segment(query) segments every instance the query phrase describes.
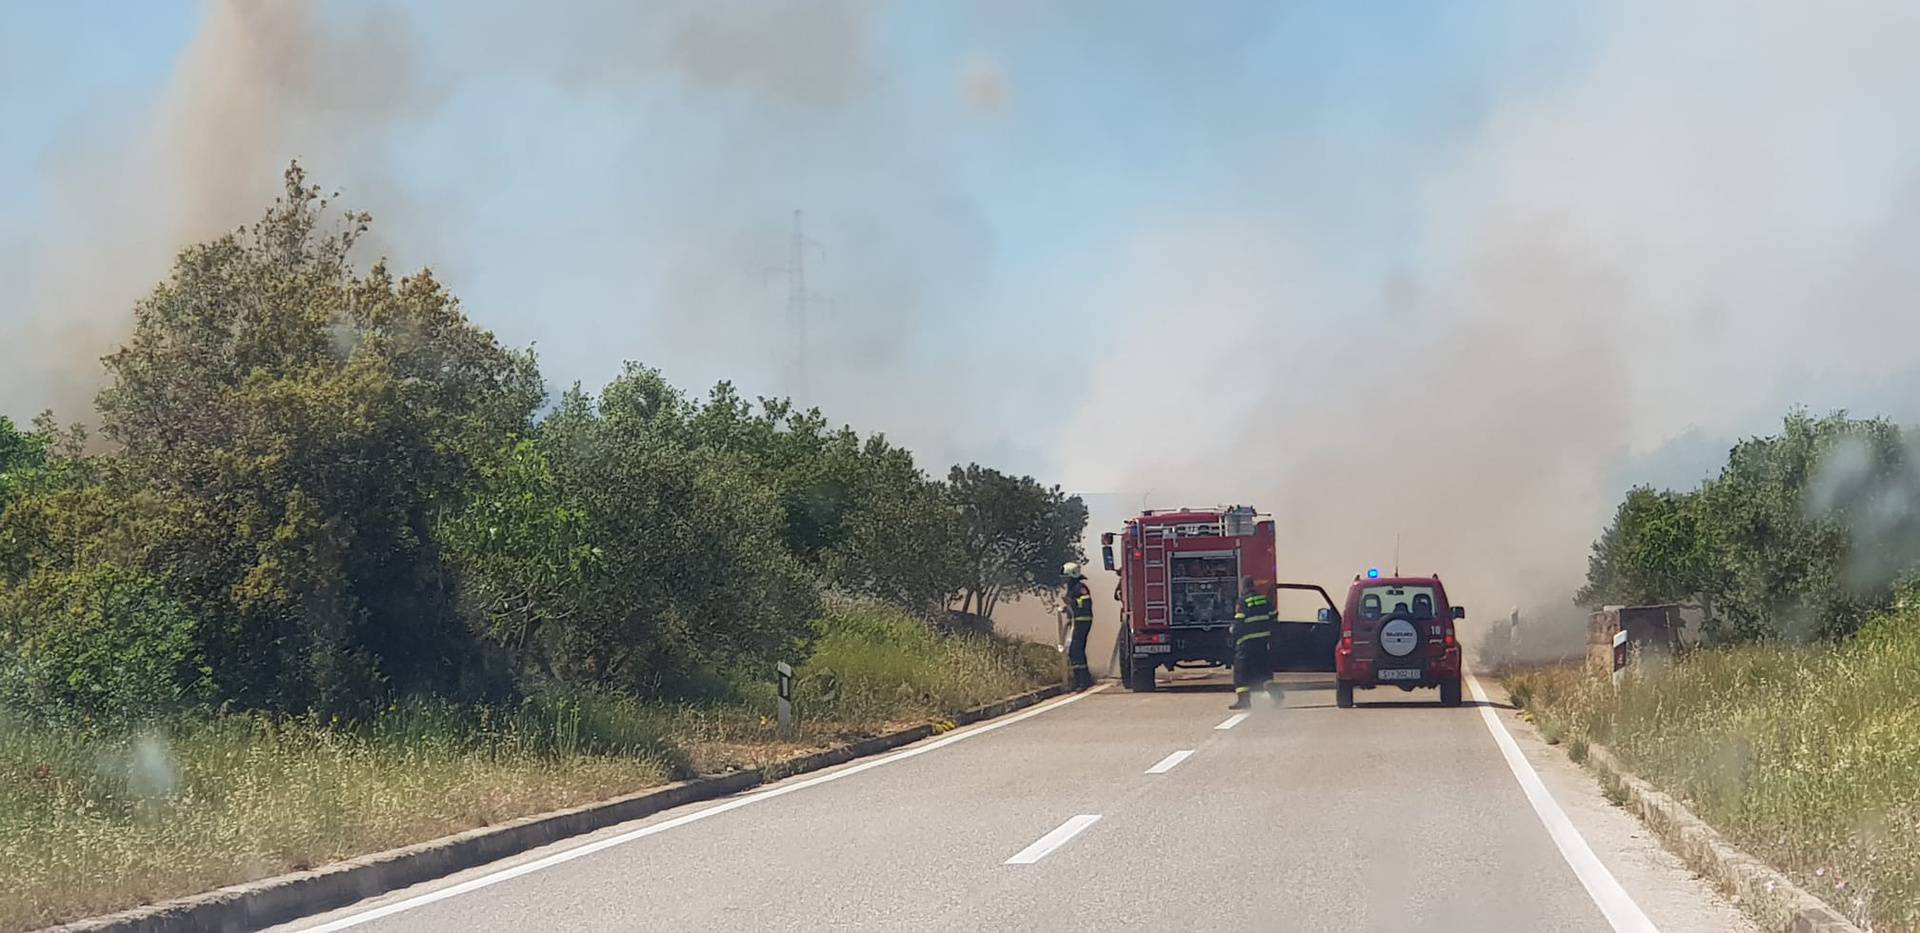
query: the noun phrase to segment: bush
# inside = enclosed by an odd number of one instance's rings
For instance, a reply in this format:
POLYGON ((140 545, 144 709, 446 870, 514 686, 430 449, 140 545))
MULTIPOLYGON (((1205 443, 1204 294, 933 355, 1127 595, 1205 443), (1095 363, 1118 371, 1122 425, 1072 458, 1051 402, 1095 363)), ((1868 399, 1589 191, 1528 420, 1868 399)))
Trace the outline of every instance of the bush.
POLYGON ((75 572, 41 572, 0 598, 0 703, 33 718, 94 722, 116 722, 144 719, 194 703, 207 693, 208 675, 200 662, 195 618, 155 580, 106 564, 75 572))
POLYGON ((941 635, 920 620, 884 603, 858 603, 834 608, 818 624, 819 637, 814 654, 802 673, 805 691, 799 698, 810 714, 843 720, 900 719, 932 715, 947 715, 1063 679, 1062 662, 1057 652, 1047 646, 995 636, 941 635))

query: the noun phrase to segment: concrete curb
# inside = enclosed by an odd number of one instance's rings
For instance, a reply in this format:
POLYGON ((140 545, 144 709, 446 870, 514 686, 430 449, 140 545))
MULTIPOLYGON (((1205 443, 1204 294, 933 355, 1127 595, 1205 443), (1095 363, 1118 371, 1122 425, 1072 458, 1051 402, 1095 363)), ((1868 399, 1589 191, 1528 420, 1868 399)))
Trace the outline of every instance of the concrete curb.
POLYGON ((1860 933, 1860 929, 1839 912, 1800 887, 1774 868, 1727 843, 1720 834, 1691 813, 1683 804, 1626 770, 1607 749, 1589 744, 1584 764, 1597 774, 1603 786, 1613 791, 1629 810, 1637 814, 1688 866, 1736 896, 1740 906, 1770 929, 1787 933, 1860 933))
POLYGON ((1053 685, 960 713, 950 724, 923 724, 757 769, 686 781, 575 808, 535 815, 304 871, 246 883, 54 927, 42 933, 175 933, 179 931, 245 931, 287 922, 528 851, 547 844, 681 806, 727 796, 784 777, 825 768, 917 742, 952 727, 994 718, 1065 693, 1064 687, 1053 685))

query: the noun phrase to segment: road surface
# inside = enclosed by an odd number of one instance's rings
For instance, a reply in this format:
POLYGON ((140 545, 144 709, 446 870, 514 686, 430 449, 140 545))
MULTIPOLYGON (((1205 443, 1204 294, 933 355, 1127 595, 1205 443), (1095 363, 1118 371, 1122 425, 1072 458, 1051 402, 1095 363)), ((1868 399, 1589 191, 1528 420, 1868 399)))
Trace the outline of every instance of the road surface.
POLYGON ((1131 694, 1112 686, 818 774, 802 776, 736 797, 674 810, 291 924, 283 929, 363 931, 869 929, 933 930, 1134 928, 1264 930, 1751 930, 1741 915, 1658 846, 1631 817, 1607 803, 1591 780, 1500 702, 1441 709, 1432 691, 1363 693, 1359 709, 1336 710, 1328 675, 1284 675, 1290 688, 1284 701, 1232 718, 1220 678, 1188 680, 1154 694, 1131 694), (1537 775, 1539 806, 1526 794, 1523 775, 1537 775), (1511 761, 1496 739, 1512 735, 1511 761))

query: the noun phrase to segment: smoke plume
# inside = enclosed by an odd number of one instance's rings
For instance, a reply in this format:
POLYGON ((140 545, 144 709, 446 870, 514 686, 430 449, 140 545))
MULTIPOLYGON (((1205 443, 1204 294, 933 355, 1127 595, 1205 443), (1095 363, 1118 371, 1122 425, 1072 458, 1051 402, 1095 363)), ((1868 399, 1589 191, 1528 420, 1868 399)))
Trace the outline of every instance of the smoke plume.
POLYGON ((1289 123, 1320 92, 1391 81, 1406 55, 1348 63, 1342 51, 1378 25, 1273 3, 1208 17, 1141 4, 1000 5, 970 12, 869 3, 593 2, 553 15, 522 4, 461 4, 427 31, 400 8, 214 1, 160 93, 126 115, 89 111, 44 152, 39 215, 0 229, 8 291, 0 299, 0 343, 26 348, 0 376, 0 411, 78 413, 133 303, 180 246, 252 219, 290 157, 377 217, 370 252, 439 270, 476 319, 515 345, 537 344, 549 379, 604 381, 625 357, 657 363, 684 386, 732 377, 749 393, 793 392, 839 419, 894 435, 935 467, 972 458, 1110 495, 1089 532, 1111 530, 1136 507, 1250 502, 1278 518, 1284 577, 1336 585, 1375 565, 1440 573, 1476 619, 1520 608, 1570 623, 1587 550, 1628 483, 1695 472, 1733 437, 1771 429, 1790 404, 1918 418, 1920 107, 1920 8, 1872 0, 1815 6, 1634 2, 1569 15, 1579 46, 1535 81, 1498 69, 1453 136, 1418 136, 1389 104, 1449 75, 1400 74, 1404 88, 1323 107, 1339 119, 1289 123), (805 210, 808 331, 803 344, 784 325, 793 210, 805 210), (1328 36, 1326 56, 1276 79, 1269 41, 1293 33, 1328 36), (1381 238, 1330 232, 1327 218, 1376 212, 1385 197, 1411 218, 1381 238), (1360 162, 1316 155, 1341 144, 1370 155, 1360 162))
POLYGON ((116 111, 83 115, 42 159, 41 213, 19 232, 23 286, 0 293, 0 344, 34 350, 13 355, 14 366, 0 372, 0 410, 22 412, 52 406, 65 418, 83 417, 104 374, 97 360, 126 335, 134 302, 163 277, 176 250, 253 220, 274 193, 288 160, 301 156, 336 167, 325 177, 389 208, 399 207, 400 191, 383 173, 382 145, 397 122, 420 114, 432 102, 412 68, 408 23, 399 9, 374 9, 355 21, 322 25, 307 2, 263 4, 221 0, 206 4, 199 32, 182 54, 167 84, 136 121, 116 111))
POLYGON ((1920 319, 1911 313, 1920 278, 1912 247, 1920 213, 1920 102, 1887 92, 1920 81, 1920 13, 1907 6, 1861 2, 1842 10, 1719 4, 1628 4, 1594 23, 1604 35, 1590 63, 1565 85, 1511 89, 1460 153, 1434 160, 1425 183, 1417 264, 1402 277, 1355 288, 1325 271, 1340 258, 1318 250, 1311 231, 1262 217, 1178 219, 1139 235, 1128 278, 1109 289, 1123 322, 1071 436, 1068 474, 1097 489, 1153 490, 1156 503, 1254 500, 1278 516, 1284 577, 1341 582, 1369 566, 1388 567, 1398 538, 1401 570, 1439 573, 1483 620, 1512 605, 1577 625, 1567 597, 1582 579, 1586 551, 1622 491, 1622 464, 1703 429, 1722 437, 1771 429, 1787 406, 1889 403, 1898 418, 1920 415, 1910 400, 1860 395, 1912 379, 1920 319))

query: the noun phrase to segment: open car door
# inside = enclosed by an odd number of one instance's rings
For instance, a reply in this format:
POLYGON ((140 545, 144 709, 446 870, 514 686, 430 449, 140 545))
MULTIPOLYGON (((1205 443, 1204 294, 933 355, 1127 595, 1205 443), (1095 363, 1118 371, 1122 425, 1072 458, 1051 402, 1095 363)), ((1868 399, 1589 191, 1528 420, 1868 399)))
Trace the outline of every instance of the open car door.
POLYGON ((1276 619, 1271 650, 1275 671, 1300 671, 1331 672, 1335 670, 1335 652, 1340 633, 1339 613, 1327 591, 1319 585, 1281 582, 1275 584, 1276 591, 1294 590, 1317 594, 1324 608, 1316 607, 1316 617, 1312 620, 1288 618, 1284 614, 1276 619))

